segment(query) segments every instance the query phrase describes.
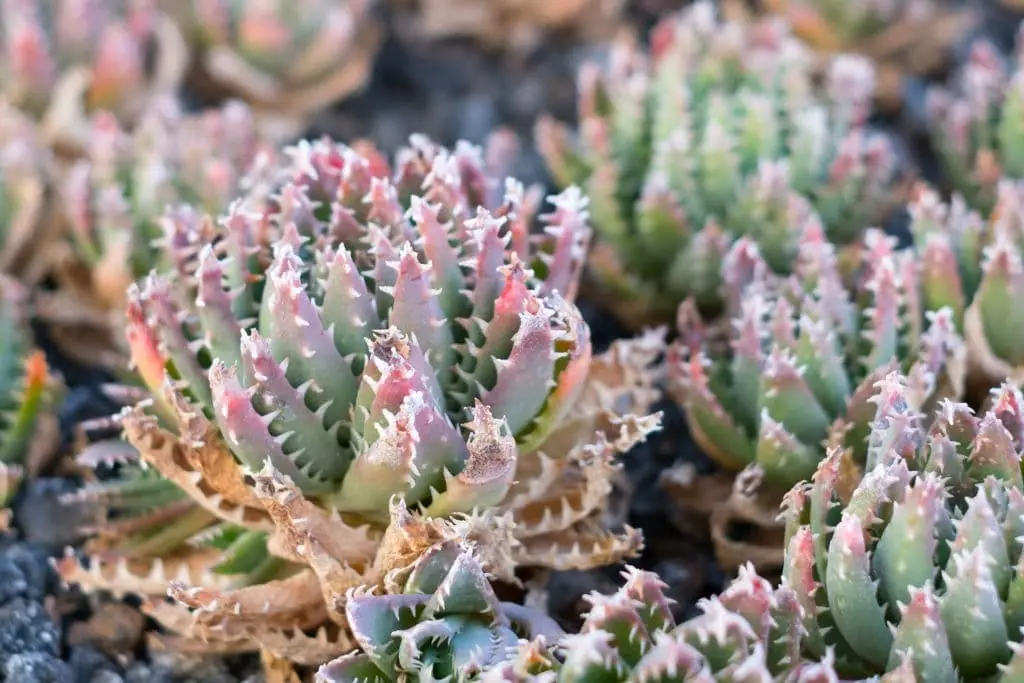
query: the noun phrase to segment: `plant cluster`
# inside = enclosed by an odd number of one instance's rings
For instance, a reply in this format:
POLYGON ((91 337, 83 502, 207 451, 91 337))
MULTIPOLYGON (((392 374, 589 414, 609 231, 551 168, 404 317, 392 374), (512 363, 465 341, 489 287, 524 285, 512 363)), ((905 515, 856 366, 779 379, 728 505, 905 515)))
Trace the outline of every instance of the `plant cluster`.
POLYGON ((155 267, 170 265, 159 261, 163 252, 153 246, 165 236, 164 224, 175 211, 223 212, 261 169, 270 164, 276 151, 259 132, 252 110, 238 100, 188 116, 172 98, 153 99, 130 133, 124 129, 108 111, 93 117, 85 156, 69 165, 59 178, 50 177, 59 201, 60 218, 68 238, 51 247, 49 269, 59 288, 39 300, 40 313, 54 328, 56 340, 69 355, 103 360, 112 367, 121 364, 126 351, 123 341, 125 294, 132 283, 155 267))
POLYGON ((933 76, 948 63, 950 48, 978 19, 969 9, 934 0, 887 0, 851 3, 840 0, 760 0, 750 3, 740 0, 723 0, 724 15, 734 20, 751 21, 753 16, 750 5, 755 5, 759 11, 783 16, 792 25, 794 33, 817 52, 819 63, 823 65, 836 53, 849 52, 866 55, 876 63, 879 74, 879 86, 876 95, 877 105, 886 110, 898 108, 903 100, 904 77, 909 76, 933 76))
POLYGON ((772 277, 754 242, 740 239, 729 253, 723 273, 736 314, 726 330, 703 324, 691 299, 680 306, 679 339, 669 351, 668 369, 671 392, 684 410, 691 434, 704 451, 728 473, 739 473, 734 484, 731 475, 725 474, 726 502, 721 501, 721 487, 705 487, 703 479, 688 481, 667 474, 668 489, 688 507, 710 505, 712 531, 720 559, 730 567, 752 559, 760 566, 777 564, 783 555, 776 509, 784 491, 813 474, 831 446, 849 448, 853 462, 864 464, 878 381, 895 368, 907 372, 913 383, 912 405, 928 412, 943 399, 961 399, 965 389, 967 355, 952 308, 927 309, 921 276, 914 252, 893 250, 894 240, 872 229, 844 274, 833 246, 824 239, 820 226, 812 223, 805 231, 791 278, 772 277), (727 531, 738 520, 776 531, 760 541, 742 542, 727 531))
POLYGON ((47 142, 74 150, 86 143, 88 112, 111 111, 126 120, 131 120, 143 111, 151 97, 174 90, 184 73, 186 58, 181 40, 175 28, 150 0, 116 0, 112 2, 84 3, 73 0, 5 0, 0 6, 0 48, 4 57, 0 73, 0 89, 6 101, 42 121, 47 142))
MULTIPOLYGON (((319 681, 640 682, 1010 681, 1024 674, 1024 341, 1024 184, 1018 75, 987 44, 978 44, 948 89, 932 91, 928 108, 934 139, 957 193, 947 200, 923 183, 910 187, 890 139, 868 126, 878 82, 892 74, 861 54, 912 21, 942 44, 950 16, 928 3, 767 3, 790 20, 722 17, 704 0, 659 21, 647 46, 616 42, 606 65, 587 64, 578 75, 579 126, 539 121, 535 140, 560 191, 549 196, 508 176, 518 150, 509 131, 447 148, 417 134, 392 155, 367 142, 293 138, 313 114, 363 85, 380 37, 371 0, 0 1, 0 442, 0 509, 11 504, 22 477, 39 473, 56 448, 55 410, 62 388, 34 344, 31 321, 45 322, 55 346, 93 363, 131 360, 109 392, 125 407, 76 445, 83 485, 61 502, 91 509, 86 545, 54 562, 63 580, 88 592, 140 597, 164 647, 216 654, 261 650, 267 658, 319 668, 319 681), (683 620, 658 574, 628 566, 618 592, 587 595, 588 610, 571 634, 540 605, 547 573, 646 561, 643 536, 627 517, 632 485, 619 460, 661 427, 661 390, 682 407, 692 439, 718 469, 708 476, 673 467, 661 479, 675 503, 706 513, 719 561, 739 576, 683 620), (675 339, 658 327, 598 349, 576 300, 584 287, 633 327, 675 321, 675 339), (878 226, 898 207, 909 214, 910 243, 902 248, 878 226), (174 90, 181 79, 211 107, 190 113, 174 90)), ((471 32, 478 40, 516 43, 537 27, 577 27, 599 2, 493 3, 452 13, 461 26, 430 24, 441 4, 423 0, 424 32, 471 32)))
POLYGON ((692 296, 706 313, 721 312, 722 263, 731 243, 743 235, 756 239, 769 266, 786 273, 795 257, 804 223, 816 213, 829 239, 841 244, 855 242, 865 229, 884 217, 896 198, 896 158, 886 138, 863 127, 874 85, 871 63, 854 55, 837 58, 831 67, 826 97, 819 97, 813 88, 808 51, 780 23, 737 24, 718 20, 709 2, 698 2, 679 15, 668 17, 653 31, 649 51, 626 43, 617 45, 606 70, 592 64, 583 67, 578 83, 580 129, 575 133, 547 118, 538 123, 537 143, 557 184, 579 183, 588 194, 597 238, 591 259, 592 278, 619 315, 631 323, 671 320, 680 301, 692 296))
POLYGON ((1006 60, 990 42, 981 39, 973 44, 968 59, 956 73, 948 86, 932 88, 927 95, 928 119, 934 145, 939 154, 949 181, 973 209, 988 213, 996 202, 998 187, 1002 179, 1024 179, 1024 131, 1019 124, 1024 106, 1024 78, 1019 71, 1020 55, 1024 45, 1018 32, 1016 51, 1011 60, 1006 60))

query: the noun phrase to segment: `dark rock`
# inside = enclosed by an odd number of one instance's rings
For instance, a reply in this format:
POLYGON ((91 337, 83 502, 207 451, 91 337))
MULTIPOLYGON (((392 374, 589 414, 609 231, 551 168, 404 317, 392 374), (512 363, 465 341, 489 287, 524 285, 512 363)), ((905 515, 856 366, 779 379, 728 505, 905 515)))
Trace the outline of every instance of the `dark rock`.
POLYGON ((82 528, 90 522, 93 506, 87 503, 75 504, 61 504, 59 500, 61 496, 78 490, 79 486, 74 480, 63 478, 41 478, 25 482, 14 504, 15 519, 18 527, 26 539, 50 546, 55 551, 82 540, 82 528))
POLYGON ((104 673, 109 673, 115 675, 119 681, 120 677, 117 673, 118 669, 117 665, 96 649, 86 646, 69 647, 68 661, 75 672, 77 680, 82 683, 93 683, 103 679, 99 676, 104 673))
POLYGON ((53 622, 41 603, 20 598, 15 598, 0 608, 0 663, 5 665, 8 659, 17 654, 38 653, 57 656, 60 648, 61 634, 59 626, 53 622))
POLYGON ((69 664, 51 655, 37 652, 31 652, 20 654, 16 654, 7 659, 3 669, 5 680, 20 683, 76 683, 76 677, 73 669, 69 664))
POLYGON ((30 544, 16 542, 0 549, 0 606, 16 598, 24 598, 34 601, 41 601, 46 593, 51 591, 55 586, 56 576, 49 564, 49 553, 43 548, 30 544))
POLYGON ((88 680, 78 679, 82 683, 124 683, 124 679, 117 673, 109 670, 102 670, 95 672, 88 680))
MULTIPOLYGON (((230 673, 227 663, 223 658, 192 656, 169 652, 151 652, 152 661, 151 665, 154 671, 166 671, 176 683, 237 683, 238 677, 230 673)), ((148 679, 139 679, 137 683, 148 683, 148 679)), ((126 677, 126 683, 133 683, 132 679, 126 677)))
POLYGON ((548 599, 547 607, 550 614, 567 632, 573 633, 579 630, 583 615, 590 610, 590 605, 584 598, 588 593, 595 592, 606 594, 612 594, 621 586, 621 581, 614 578, 604 569, 594 571, 559 571, 551 572, 546 587, 548 599))
POLYGON ((175 678, 170 670, 163 667, 149 664, 137 663, 128 669, 123 677, 124 683, 176 683, 175 678))
POLYGON ((76 646, 84 645, 94 647, 111 656, 118 656, 130 653, 137 645, 142 637, 145 625, 145 619, 139 610, 127 604, 118 602, 105 602, 98 607, 87 621, 78 621, 67 628, 67 641, 69 645, 76 646))

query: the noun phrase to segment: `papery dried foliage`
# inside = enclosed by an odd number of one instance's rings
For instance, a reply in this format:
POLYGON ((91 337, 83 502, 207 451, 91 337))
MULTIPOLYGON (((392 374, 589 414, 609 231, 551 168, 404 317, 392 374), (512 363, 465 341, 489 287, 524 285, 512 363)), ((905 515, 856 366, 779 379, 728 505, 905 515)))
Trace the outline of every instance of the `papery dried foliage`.
POLYGON ((816 51, 819 70, 824 72, 831 57, 844 52, 862 54, 873 60, 878 72, 877 102, 884 109, 898 108, 902 101, 904 75, 923 76, 937 75, 950 60, 953 46, 976 23, 975 13, 942 0, 886 0, 867 2, 850 2, 846 0, 758 0, 752 3, 747 0, 725 0, 722 5, 725 16, 738 21, 751 21, 767 12, 784 18, 792 25, 794 33, 816 51))
POLYGON ((579 130, 574 132, 548 118, 538 122, 537 142, 557 183, 582 185, 590 198, 593 224, 598 238, 590 259, 590 272, 608 304, 629 323, 671 320, 680 301, 691 295, 706 314, 722 308, 722 263, 732 241, 744 235, 754 238, 772 269, 788 273, 805 224, 817 214, 830 240, 849 244, 888 213, 899 195, 895 154, 885 138, 863 128, 874 86, 874 74, 865 59, 849 56, 837 58, 831 68, 826 99, 815 97, 808 50, 779 22, 743 26, 718 20, 710 2, 698 2, 680 14, 666 17, 653 32, 649 52, 627 43, 617 45, 606 70, 590 63, 579 76, 579 130))
POLYGON ((947 179, 971 207, 986 213, 992 210, 997 198, 998 184, 1004 179, 1024 180, 1024 127, 1021 123, 1024 112, 1024 76, 1020 68, 1024 45, 1024 23, 1018 31, 1016 51, 1006 59, 989 41, 979 40, 973 45, 968 58, 947 87, 935 87, 928 92, 927 103, 928 120, 934 145, 938 151, 947 179))
POLYGON ((390 0, 402 31, 411 37, 429 40, 469 37, 491 49, 510 50, 517 53, 526 53, 543 45, 544 40, 554 32, 569 33, 578 40, 598 40, 610 38, 620 25, 624 2, 618 0, 390 0))
POLYGON ((188 61, 183 40, 174 25, 148 0, 118 0, 114 2, 88 2, 81 0, 5 0, 0 6, 0 48, 4 57, 0 71, 0 88, 6 101, 40 118, 44 139, 64 152, 77 153, 87 144, 89 111, 113 111, 122 121, 130 121, 140 114, 152 96, 173 91, 179 83, 188 61))
POLYGON ((184 113, 175 99, 155 98, 129 134, 109 112, 93 116, 86 155, 62 172, 58 189, 61 219, 68 239, 50 249, 51 270, 60 291, 40 297, 39 312, 53 327, 55 339, 69 355, 115 366, 122 365, 126 350, 123 342, 124 310, 128 286, 155 267, 169 267, 153 244, 162 236, 161 222, 174 219, 164 215, 169 207, 176 211, 184 205, 212 213, 224 212, 245 186, 248 173, 271 163, 274 148, 258 133, 251 110, 238 100, 190 116, 184 113))
MULTIPOLYGON (((912 251, 894 251, 894 240, 875 230, 868 232, 849 286, 844 286, 835 252, 818 229, 806 232, 790 279, 772 278, 752 243, 741 239, 727 258, 726 280, 737 283, 729 300, 738 301, 739 314, 732 320, 727 347, 711 344, 691 300, 680 307, 680 340, 670 349, 669 374, 673 394, 685 410, 690 431, 703 450, 727 471, 744 471, 722 513, 713 517, 719 541, 728 541, 727 529, 733 519, 772 528, 780 495, 792 485, 811 476, 826 453, 826 444, 850 448, 852 463, 863 466, 868 448, 867 436, 879 379, 896 367, 906 371, 912 380, 910 398, 914 408, 929 411, 942 399, 959 399, 964 393, 966 355, 952 308, 929 311, 921 297, 921 267, 912 251)), ((667 483, 679 493, 700 492, 700 480, 682 488, 669 473, 667 483)), ((742 556, 743 545, 719 544, 720 551, 742 556)))
POLYGON ((787 551, 783 585, 793 590, 803 609, 803 653, 811 658, 833 649, 838 673, 849 679, 901 672, 896 680, 1017 680, 1024 668, 1024 650, 1020 647, 1024 577, 1020 560, 1024 504, 1020 455, 1024 436, 1020 392, 1007 384, 994 390, 988 411, 976 416, 967 405, 946 401, 937 408, 929 429, 913 401, 912 381, 894 374, 881 381, 863 474, 852 474, 843 463, 851 454, 837 447, 821 465, 811 481, 793 488, 786 501, 787 551))
POLYGON ((368 79, 381 37, 374 13, 375 0, 260 0, 241 2, 230 0, 159 0, 159 4, 178 24, 192 47, 194 71, 189 82, 201 92, 218 100, 226 95, 242 98, 256 110, 266 133, 277 139, 287 139, 301 133, 310 116, 360 89, 368 79))
POLYGON ((179 606, 153 605, 153 616, 187 636, 242 648, 258 644, 278 656, 310 662, 345 651, 346 637, 316 641, 302 632, 330 620, 343 626, 346 591, 381 580, 383 568, 410 563, 448 528, 441 519, 468 513, 461 524, 494 535, 497 521, 481 522, 474 511, 495 507, 515 519, 517 544, 479 542, 482 554, 502 546, 510 564, 585 569, 637 554, 642 537, 630 527, 613 533, 602 523, 618 455, 658 428, 659 416, 646 414, 657 395, 652 367, 663 350, 662 333, 652 332, 592 358, 588 329, 572 302, 589 233, 585 201, 575 188, 554 197, 541 234, 529 235, 540 197, 510 179, 497 186, 508 141, 498 136, 485 152, 463 143, 450 152, 418 137, 398 155, 394 169, 373 148, 352 149, 326 140, 300 143, 217 223, 194 212, 173 211, 163 223, 162 258, 173 267, 148 277, 129 295, 127 336, 138 375, 152 390, 152 401, 126 410, 120 419, 134 451, 118 444, 95 444, 82 457, 92 463, 119 462, 124 474, 112 483, 88 487, 78 496, 107 504, 111 520, 98 528, 89 571, 69 557, 60 566, 65 578, 85 585, 160 596, 167 579, 182 568, 188 580, 171 591, 179 606))

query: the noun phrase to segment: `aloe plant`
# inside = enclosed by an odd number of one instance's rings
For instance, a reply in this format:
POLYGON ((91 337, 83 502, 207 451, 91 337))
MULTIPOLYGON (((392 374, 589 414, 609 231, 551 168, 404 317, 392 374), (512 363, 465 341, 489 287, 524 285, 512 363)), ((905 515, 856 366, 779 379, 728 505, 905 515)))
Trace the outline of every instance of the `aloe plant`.
POLYGON ((270 649, 314 661, 325 649, 283 645, 281 632, 334 620, 344 625, 345 586, 372 583, 385 529, 393 525, 393 498, 432 520, 494 508, 512 513, 518 525, 515 563, 566 569, 597 566, 637 554, 643 541, 635 529, 609 530, 604 512, 617 468, 614 458, 658 427, 658 415, 644 414, 658 396, 651 367, 664 346, 657 331, 593 356, 588 328, 573 303, 588 231, 585 199, 574 188, 552 198, 540 238, 529 236, 537 198, 510 179, 502 192, 481 150, 462 143, 451 152, 419 137, 396 157, 394 169, 373 149, 356 150, 324 140, 296 145, 264 176, 276 189, 258 186, 217 222, 193 212, 173 211, 165 221, 162 260, 173 267, 145 278, 129 295, 127 334, 132 360, 151 397, 120 417, 129 444, 96 444, 84 457, 91 462, 140 458, 151 472, 123 464, 124 477, 80 494, 107 503, 113 518, 93 543, 98 569, 85 572, 72 558, 61 564, 65 578, 93 587, 163 594, 166 582, 141 578, 142 567, 189 565, 198 596, 183 601, 202 615, 197 623, 178 613, 176 629, 194 637, 270 649), (282 582, 302 598, 273 598, 282 582), (265 599, 276 616, 262 618, 265 599))

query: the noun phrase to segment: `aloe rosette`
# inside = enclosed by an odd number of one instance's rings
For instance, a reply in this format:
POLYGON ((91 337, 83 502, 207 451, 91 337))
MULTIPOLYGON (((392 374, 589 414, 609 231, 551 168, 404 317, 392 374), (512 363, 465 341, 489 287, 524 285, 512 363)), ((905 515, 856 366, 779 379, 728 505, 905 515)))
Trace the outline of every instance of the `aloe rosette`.
MULTIPOLYGON (((179 212, 166 222, 162 249, 173 270, 146 278, 130 295, 128 337, 137 371, 153 393, 152 405, 125 410, 124 433, 140 458, 160 473, 84 492, 85 496, 139 505, 102 532, 95 549, 142 565, 220 556, 217 572, 192 581, 202 595, 249 584, 235 596, 193 600, 186 632, 249 646, 287 628, 333 618, 342 624, 345 588, 373 581, 373 567, 394 496, 430 519, 495 507, 512 513, 518 524, 517 563, 566 568, 594 567, 638 552, 642 539, 634 529, 613 533, 604 527, 604 509, 617 467, 613 458, 657 428, 658 416, 643 414, 657 396, 650 367, 662 348, 655 332, 592 357, 588 328, 571 302, 588 233, 584 198, 573 188, 553 198, 542 235, 529 236, 535 196, 510 179, 503 194, 494 186, 481 150, 463 144, 450 152, 418 137, 398 155, 393 173, 381 155, 323 141, 299 144, 273 177, 279 188, 248 208, 238 203, 217 223, 179 212), (282 601, 268 576, 303 589, 304 600, 282 601), (244 473, 260 471, 271 468, 273 487, 254 488, 244 473), (183 541, 197 536, 217 549, 181 550, 183 541), (164 521, 173 509, 188 509, 170 526, 164 521)), ((99 588, 114 582, 152 596, 161 580, 133 579, 127 564, 106 575, 101 564, 85 573, 69 558, 64 576, 99 588)), ((88 460, 132 457, 102 444, 85 455, 88 460)))
POLYGON ((172 92, 184 74, 187 58, 180 34, 150 0, 119 0, 115 2, 91 2, 79 0, 5 0, 0 6, 0 48, 4 57, 0 75, 0 88, 6 101, 40 120, 46 140, 64 151, 77 153, 87 141, 88 112, 113 111, 123 122, 133 121, 143 110, 151 96, 172 92))
POLYGON ((913 252, 893 250, 894 241, 878 231, 869 231, 849 288, 844 286, 834 248, 813 225, 805 234, 793 277, 781 281, 764 275, 768 271, 752 241, 740 240, 727 259, 726 278, 735 285, 730 297, 740 312, 732 323, 726 343, 716 341, 702 324, 691 301, 680 309, 680 339, 670 351, 669 372, 673 395, 686 411, 687 422, 698 445, 728 473, 744 471, 734 487, 733 498, 716 517, 719 551, 740 557, 750 550, 741 543, 736 549, 724 534, 733 508, 743 509, 751 522, 772 528, 776 503, 787 488, 811 476, 826 453, 826 444, 839 444, 852 450, 854 461, 863 465, 866 457, 868 427, 874 415, 875 382, 897 367, 912 377, 914 406, 927 410, 942 399, 963 397, 966 353, 951 309, 925 311, 920 296, 919 272, 913 252))
POLYGON ((815 96, 806 48, 778 21, 743 25, 718 20, 710 3, 700 1, 677 15, 665 18, 652 34, 649 53, 631 45, 618 45, 604 70, 593 64, 583 67, 579 78, 578 129, 575 133, 547 118, 538 124, 536 141, 557 184, 580 184, 591 199, 591 214, 597 238, 589 264, 594 280, 626 321, 670 321, 680 301, 692 296, 707 314, 721 311, 721 264, 731 243, 742 235, 755 238, 771 268, 786 273, 795 257, 804 220, 809 213, 818 213, 830 241, 850 243, 887 214, 897 196, 896 159, 887 140, 863 127, 874 85, 873 71, 867 61, 851 56, 838 57, 831 66, 826 98, 815 96))
POLYGON ((316 680, 326 683, 354 683, 358 681, 398 681, 407 679, 468 681, 477 679, 481 673, 507 660, 521 639, 545 638, 551 642, 565 633, 550 617, 536 610, 500 600, 495 593, 484 565, 471 545, 448 541, 428 548, 410 567, 393 571, 388 578, 395 590, 383 593, 361 590, 353 592, 346 604, 348 623, 361 650, 346 655, 320 668, 316 680))
POLYGON ((1021 393, 1008 384, 993 390, 989 408, 978 416, 964 404, 943 401, 927 429, 922 414, 913 407, 907 379, 894 374, 881 381, 863 476, 846 466, 847 455, 837 448, 820 466, 812 480, 791 490, 783 509, 788 531, 784 581, 801 600, 807 637, 803 641, 804 654, 814 658, 827 647, 834 650, 837 670, 845 677, 865 677, 905 669, 903 680, 1017 680, 1024 668, 1021 625, 1021 530, 1024 519, 1020 457, 1022 433, 1021 393))
POLYGON ((931 88, 926 99, 929 128, 948 180, 956 191, 960 193, 971 207, 984 213, 991 211, 996 201, 999 183, 1004 178, 1019 180, 1024 179, 1024 129, 1020 125, 1021 113, 1024 108, 1024 78, 1019 69, 1021 51, 1024 44, 1018 29, 1016 52, 1006 60, 990 42, 981 39, 975 42, 965 63, 954 75, 949 86, 931 88))
POLYGON ((159 0, 159 4, 177 23, 192 48, 194 72, 189 82, 200 92, 218 99, 226 94, 244 100, 257 111, 268 135, 287 138, 299 134, 309 116, 361 88, 369 76, 380 39, 380 31, 374 13, 376 0, 260 0, 245 2, 230 0, 159 0))

